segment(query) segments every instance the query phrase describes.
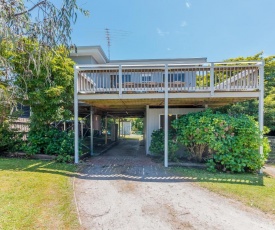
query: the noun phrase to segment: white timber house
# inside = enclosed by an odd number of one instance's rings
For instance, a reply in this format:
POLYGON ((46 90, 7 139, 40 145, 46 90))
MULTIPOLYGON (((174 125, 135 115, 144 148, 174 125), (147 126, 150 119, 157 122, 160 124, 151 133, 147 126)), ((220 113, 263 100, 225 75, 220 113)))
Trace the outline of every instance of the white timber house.
MULTIPOLYGON (((259 124, 260 130, 263 130, 263 124, 264 62, 260 61, 238 62, 207 62, 206 58, 149 59, 139 60, 108 60, 108 59, 100 46, 84 46, 82 47, 77 47, 77 52, 71 52, 71 58, 77 63, 74 68, 74 104, 75 126, 75 163, 79 162, 78 137, 78 125, 79 108, 84 105, 89 106, 90 110, 90 117, 93 122, 93 116, 111 116, 117 119, 131 117, 143 117, 145 126, 144 135, 146 154, 150 154, 149 149, 152 131, 163 127, 165 133, 164 166, 168 167, 168 131, 171 121, 182 115, 192 112, 201 111, 207 108, 211 108, 218 107, 237 102, 253 99, 259 99, 259 124)), ((91 135, 91 156, 93 153, 93 135, 91 135)), ((91 130, 93 130, 93 123, 91 121, 91 130)), ((262 146, 259 151, 262 155, 262 146)))

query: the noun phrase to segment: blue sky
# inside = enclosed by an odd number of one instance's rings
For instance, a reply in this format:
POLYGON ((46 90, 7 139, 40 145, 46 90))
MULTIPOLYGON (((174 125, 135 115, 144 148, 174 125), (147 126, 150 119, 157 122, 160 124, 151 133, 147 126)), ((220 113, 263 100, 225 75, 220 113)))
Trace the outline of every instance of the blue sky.
POLYGON ((79 14, 77 23, 73 28, 72 38, 74 43, 78 46, 91 45, 101 45, 106 54, 108 55, 107 41, 105 35, 105 28, 109 28, 111 41, 110 54, 111 60, 126 59, 174 58, 208 57, 208 61, 221 61, 228 58, 253 55, 264 50, 264 56, 275 55, 275 0, 130 0, 79 0, 78 3, 81 7, 90 11, 90 17, 85 17, 79 14))

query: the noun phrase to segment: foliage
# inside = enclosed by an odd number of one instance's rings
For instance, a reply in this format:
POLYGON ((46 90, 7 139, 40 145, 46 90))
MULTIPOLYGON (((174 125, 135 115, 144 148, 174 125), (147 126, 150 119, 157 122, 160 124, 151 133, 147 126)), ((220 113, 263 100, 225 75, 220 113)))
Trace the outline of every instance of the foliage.
POLYGON ((138 131, 143 132, 143 126, 144 126, 143 122, 143 118, 133 118, 129 120, 132 122, 132 130, 134 131, 138 131))
POLYGON ((25 148, 26 153, 29 155, 39 154, 39 153, 43 154, 56 155, 58 162, 72 162, 74 154, 74 138, 71 132, 68 133, 63 131, 58 130, 52 127, 48 127, 50 128, 46 128, 38 130, 31 130, 28 135, 28 143, 25 148))
MULTIPOLYGON (((262 52, 253 56, 232 58, 225 61, 248 61, 263 60, 265 61, 264 72, 265 99, 264 122, 267 127, 273 131, 275 131, 275 124, 274 115, 275 105, 272 99, 275 98, 275 56, 269 56, 264 58, 262 52)), ((240 113, 249 115, 254 117, 255 120, 258 119, 258 100, 248 100, 250 101, 239 102, 215 110, 223 112, 224 113, 228 113, 234 115, 240 114, 240 113)))
POLYGON ((31 128, 39 128, 49 124, 54 121, 66 119, 70 118, 70 110, 73 99, 73 61, 67 57, 68 53, 64 47, 60 47, 55 50, 55 56, 51 52, 45 53, 39 58, 44 58, 48 68, 42 65, 38 69, 35 61, 38 57, 33 57, 30 61, 29 53, 33 53, 34 56, 39 52, 39 45, 28 39, 22 39, 21 42, 26 49, 15 52, 9 52, 6 54, 6 58, 12 58, 12 62, 15 70, 18 76, 14 84, 23 90, 24 93, 17 95, 21 100, 32 108, 32 124, 31 128), (29 71, 26 71, 26 66, 28 66, 29 71))
POLYGON ((5 122, 0 125, 0 154, 5 151, 14 151, 18 149, 22 143, 22 137, 20 133, 16 132, 16 130, 15 129, 11 129, 8 122, 5 122))
POLYGON ((252 117, 244 115, 240 115, 236 117, 231 116, 227 114, 214 113, 210 110, 198 113, 191 113, 173 122, 173 127, 177 128, 177 135, 178 141, 187 147, 196 160, 201 160, 202 154, 207 149, 213 156, 208 162, 208 169, 213 170, 220 169, 226 171, 239 172, 259 170, 264 164, 270 150, 268 142, 266 138, 262 139, 260 137, 261 134, 257 123, 252 117), (260 156, 259 151, 259 147, 263 142, 264 152, 263 156, 260 156))
MULTIPOLYGON (((12 109, 16 107, 18 98, 25 99, 29 97, 29 89, 30 85, 25 85, 25 80, 32 81, 35 77, 39 77, 42 71, 44 80, 48 85, 52 83, 53 64, 51 60, 59 53, 57 51, 61 44, 67 51, 71 46, 71 26, 77 20, 77 11, 87 15, 90 13, 78 7, 75 0, 64 0, 58 3, 47 0, 28 1, 20 0, 1 0, 0 7, 0 100, 1 121, 6 120, 8 115, 12 109), (22 82, 19 86, 14 83, 22 82), (17 62, 20 58, 20 63, 17 62)), ((59 94, 57 85, 53 87, 57 87, 55 93, 59 94)), ((33 91, 33 98, 37 94, 33 91)), ((44 90, 42 94, 47 93, 44 90)), ((39 83, 43 84, 43 80, 39 83)))
POLYGON ((212 112, 208 109, 205 116, 200 115, 202 113, 194 113, 183 116, 176 120, 172 121, 172 127, 177 130, 177 140, 185 146, 187 147, 192 158, 200 163, 203 159, 203 154, 207 150, 208 144, 213 140, 213 136, 214 128, 211 124, 211 117, 206 115, 212 112))
POLYGON ((266 97, 264 101, 265 117, 265 125, 266 125, 273 131, 275 131, 275 87, 273 87, 269 92, 269 93, 266 97))
MULTIPOLYGON (((151 136, 152 137, 151 142, 151 144, 149 150, 154 154, 158 156, 163 157, 164 155, 164 140, 165 136, 163 128, 158 130, 154 130, 151 136)), ((173 130, 169 130, 168 137, 168 159, 171 161, 177 161, 176 151, 178 150, 178 146, 175 139, 175 133, 173 130)))

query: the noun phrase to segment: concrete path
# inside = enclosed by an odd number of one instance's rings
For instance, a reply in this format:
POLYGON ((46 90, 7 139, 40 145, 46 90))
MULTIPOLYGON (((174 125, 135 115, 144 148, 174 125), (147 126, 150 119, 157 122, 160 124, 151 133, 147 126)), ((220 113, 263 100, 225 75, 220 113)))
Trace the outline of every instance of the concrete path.
POLYGON ((275 166, 273 166, 265 165, 264 170, 264 172, 270 176, 275 178, 275 166))
POLYGON ((251 230, 255 229, 275 229, 275 223, 271 220, 263 213, 254 209, 245 206, 235 201, 221 197, 204 189, 198 187, 189 182, 187 178, 180 177, 173 175, 169 169, 165 169, 162 165, 152 162, 150 158, 144 156, 144 151, 143 147, 139 145, 138 141, 124 141, 104 155, 99 157, 91 158, 83 168, 82 172, 75 182, 75 191, 81 220, 83 229, 121 229, 126 230, 145 229, 156 229, 160 230, 177 229, 247 229, 251 230))

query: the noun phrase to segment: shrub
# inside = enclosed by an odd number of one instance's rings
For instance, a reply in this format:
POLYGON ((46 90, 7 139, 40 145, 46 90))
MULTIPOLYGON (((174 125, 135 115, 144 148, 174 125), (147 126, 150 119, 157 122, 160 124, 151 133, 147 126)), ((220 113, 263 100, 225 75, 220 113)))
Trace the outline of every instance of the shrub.
POLYGON ((202 113, 192 113, 181 117, 177 120, 173 120, 172 126, 176 129, 177 133, 177 138, 178 142, 182 144, 186 147, 189 152, 191 159, 196 160, 194 161, 201 162, 203 159, 203 155, 207 150, 207 148, 214 137, 213 134, 214 128, 211 124, 211 118, 209 115, 211 111, 206 111, 204 116, 202 116, 202 113))
POLYGON ((4 123, 0 125, 0 153, 2 153, 6 151, 12 152, 18 150, 23 142, 22 140, 22 136, 21 134, 16 131, 18 130, 12 129, 10 128, 8 123, 4 123))
MULTIPOLYGON (((151 136, 152 137, 151 144, 149 149, 153 154, 154 155, 161 157, 163 160, 164 154, 164 131, 161 129, 157 130, 154 130, 151 136)), ((168 159, 171 161, 177 161, 176 151, 178 150, 178 146, 175 140, 175 131, 171 130, 170 130, 168 134, 168 159)))
POLYGON ((71 132, 64 132, 52 127, 49 128, 40 130, 32 131, 30 131, 28 137, 28 143, 25 148, 25 150, 28 155, 32 155, 42 153, 51 155, 55 155, 57 156, 56 160, 60 162, 70 162, 73 160, 74 152, 74 140, 73 133, 71 132))
POLYGON ((202 153, 206 150, 208 150, 208 169, 212 171, 219 169, 225 171, 239 172, 259 170, 264 164, 267 158, 270 148, 266 138, 261 139, 258 124, 253 118, 245 115, 241 115, 237 117, 233 117, 226 114, 214 113, 210 110, 207 110, 203 112, 190 114, 183 116, 178 120, 173 122, 173 127, 177 128, 177 135, 178 141, 186 146, 189 150, 194 158, 198 160, 202 160, 202 153), (262 143, 265 151, 262 157, 259 153, 259 148, 262 143))

